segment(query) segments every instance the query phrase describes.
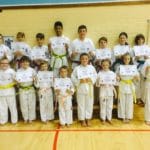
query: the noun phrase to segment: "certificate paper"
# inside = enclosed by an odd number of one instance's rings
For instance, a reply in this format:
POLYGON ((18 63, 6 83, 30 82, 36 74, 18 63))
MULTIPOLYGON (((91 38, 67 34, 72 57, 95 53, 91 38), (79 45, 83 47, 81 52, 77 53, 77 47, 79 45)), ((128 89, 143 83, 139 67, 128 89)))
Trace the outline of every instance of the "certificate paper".
POLYGON ((90 78, 94 76, 94 72, 88 68, 81 68, 83 69, 78 69, 77 74, 79 81, 81 79, 90 78))
POLYGON ((149 56, 150 54, 150 48, 147 46, 134 46, 134 50, 135 56, 149 56))
POLYGON ((39 82, 53 82, 53 78, 54 76, 52 71, 40 71, 40 73, 39 71, 37 75, 39 82))
POLYGON ((116 47, 116 49, 114 49, 114 55, 117 56, 123 55, 128 52, 129 52, 129 46, 127 45, 128 46, 124 46, 116 47))
POLYGON ((39 50, 33 50, 32 49, 31 54, 32 59, 45 59, 45 54, 39 50))
POLYGON ((136 65, 120 65, 120 75, 133 76, 137 74, 137 69, 136 65))
POLYGON ((96 53, 96 59, 111 59, 111 52, 108 50, 97 50, 96 53))
POLYGON ((31 73, 27 72, 17 72, 16 75, 16 80, 19 82, 32 82, 33 80, 33 75, 31 73))
POLYGON ((100 75, 100 78, 99 83, 102 84, 116 85, 116 74, 108 73, 107 74, 103 73, 100 75))
POLYGON ((55 80, 54 85, 55 89, 64 89, 62 90, 70 89, 71 88, 71 84, 70 80, 66 80, 61 78, 55 78, 55 80))

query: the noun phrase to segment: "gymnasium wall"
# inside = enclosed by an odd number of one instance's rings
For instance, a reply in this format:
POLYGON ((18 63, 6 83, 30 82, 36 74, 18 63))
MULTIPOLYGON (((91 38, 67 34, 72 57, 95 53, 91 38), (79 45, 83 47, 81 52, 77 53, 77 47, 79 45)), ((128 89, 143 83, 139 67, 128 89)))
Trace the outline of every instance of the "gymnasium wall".
POLYGON ((104 36, 108 37, 110 47, 112 47, 117 41, 118 34, 122 31, 128 32, 129 36, 129 41, 132 45, 134 36, 138 33, 143 33, 147 37, 149 37, 147 20, 150 19, 150 4, 136 4, 132 5, 121 5, 95 6, 73 7, 57 8, 51 7, 53 8, 31 8, 25 9, 27 8, 17 9, 4 9, 0 14, 0 32, 4 35, 10 35, 15 36, 18 31, 25 32, 26 36, 26 40, 32 47, 35 43, 35 34, 39 32, 45 33, 46 39, 46 44, 49 37, 54 35, 53 26, 54 22, 59 20, 63 22, 64 26, 64 34, 72 40, 77 36, 77 27, 82 24, 87 25, 88 29, 88 37, 92 38, 95 44, 96 44, 99 37, 104 36))

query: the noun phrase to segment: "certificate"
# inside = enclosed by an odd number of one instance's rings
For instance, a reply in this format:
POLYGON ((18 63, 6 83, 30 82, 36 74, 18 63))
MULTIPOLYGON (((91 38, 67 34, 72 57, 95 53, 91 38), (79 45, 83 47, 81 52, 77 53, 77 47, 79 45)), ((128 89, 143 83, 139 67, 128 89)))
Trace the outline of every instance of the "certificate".
POLYGON ((117 56, 123 55, 128 52, 129 52, 129 46, 127 45, 123 46, 117 47, 114 49, 114 55, 117 56))
POLYGON ((120 65, 120 75, 131 76, 135 76, 137 73, 137 69, 136 65, 120 65))
POLYGON ((96 53, 96 59, 102 59, 100 60, 105 59, 111 59, 111 52, 108 50, 97 50, 96 53))
POLYGON ((46 82, 50 83, 48 82, 53 82, 53 80, 54 76, 52 71, 40 71, 39 73, 38 71, 37 77, 40 83, 41 82, 45 82, 48 83, 46 82))
POLYGON ((94 72, 90 69, 88 68, 84 68, 80 69, 80 67, 77 72, 77 76, 79 80, 81 79, 90 78, 94 76, 94 72))
POLYGON ((134 46, 134 50, 135 56, 149 56, 150 54, 150 48, 148 46, 144 45, 145 46, 134 46))
POLYGON ((99 84, 103 84, 116 85, 116 74, 108 73, 102 73, 100 76, 99 84))
POLYGON ((61 78, 55 78, 54 85, 55 89, 61 89, 66 91, 66 89, 70 89, 71 88, 71 84, 70 80, 68 80, 61 78))
POLYGON ((19 82, 32 82, 33 80, 33 75, 31 73, 27 72, 17 72, 16 75, 16 80, 19 82))
POLYGON ((45 55, 44 52, 43 52, 38 49, 36 50, 32 50, 31 53, 31 57, 33 60, 38 59, 45 59, 45 55))

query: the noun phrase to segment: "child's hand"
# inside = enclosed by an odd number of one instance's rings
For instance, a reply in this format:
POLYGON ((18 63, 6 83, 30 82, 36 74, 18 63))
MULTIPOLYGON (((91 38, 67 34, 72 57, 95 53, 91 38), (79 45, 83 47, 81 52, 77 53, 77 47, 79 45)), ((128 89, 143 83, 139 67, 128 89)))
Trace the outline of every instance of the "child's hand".
POLYGON ((73 92, 69 89, 67 89, 66 92, 67 94, 72 95, 73 95, 73 92))
POLYGON ((60 89, 56 89, 55 91, 56 95, 59 95, 60 93, 60 89))
POLYGON ((80 79, 80 83, 87 83, 87 80, 85 79, 80 79))
POLYGON ((86 79, 88 83, 92 83, 92 82, 91 78, 88 78, 86 79))
POLYGON ((116 79, 119 83, 120 80, 120 77, 118 76, 117 75, 116 79))
POLYGON ((78 52, 77 51, 73 51, 71 56, 74 58, 77 54, 78 56, 78 52))
POLYGON ((94 56, 94 54, 91 50, 89 53, 90 56, 94 56))
POLYGON ((140 77, 138 76, 134 76, 134 80, 137 81, 141 80, 140 79, 140 77))

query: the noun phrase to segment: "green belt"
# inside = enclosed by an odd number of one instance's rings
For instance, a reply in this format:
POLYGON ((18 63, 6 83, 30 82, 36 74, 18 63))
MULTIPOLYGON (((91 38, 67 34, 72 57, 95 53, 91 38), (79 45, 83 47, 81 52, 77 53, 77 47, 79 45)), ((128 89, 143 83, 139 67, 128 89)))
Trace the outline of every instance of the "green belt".
POLYGON ((30 89, 34 87, 32 86, 23 86, 25 87, 21 86, 19 87, 23 90, 30 90, 30 89))
POLYGON ((67 54, 60 55, 56 54, 53 52, 52 51, 52 56, 56 57, 55 58, 52 69, 54 70, 54 67, 57 59, 61 59, 63 65, 63 57, 67 56, 65 55, 67 54))

